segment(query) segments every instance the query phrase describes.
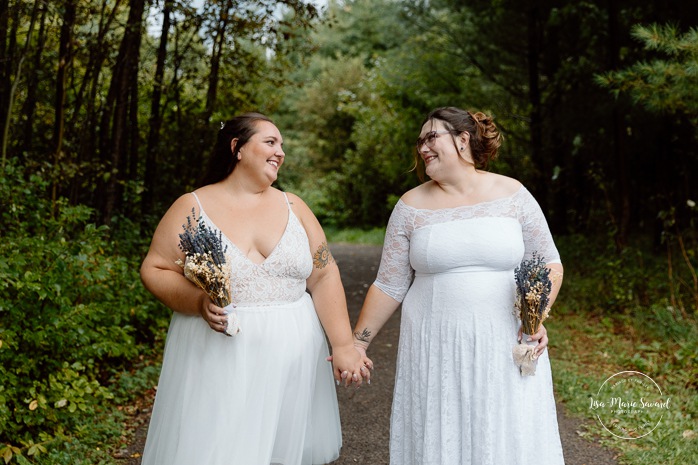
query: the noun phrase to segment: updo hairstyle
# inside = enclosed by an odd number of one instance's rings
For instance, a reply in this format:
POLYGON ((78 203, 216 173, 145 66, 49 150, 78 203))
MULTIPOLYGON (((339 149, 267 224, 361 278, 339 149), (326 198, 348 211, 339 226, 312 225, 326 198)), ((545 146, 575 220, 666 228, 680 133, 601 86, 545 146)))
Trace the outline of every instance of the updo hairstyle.
POLYGON ((208 166, 206 173, 202 179, 201 186, 217 183, 228 177, 234 169, 238 161, 238 153, 241 149, 257 131, 257 122, 264 121, 274 124, 272 120, 261 113, 249 112, 234 117, 224 123, 218 132, 217 139, 208 166), (235 149, 231 151, 231 145, 232 139, 238 139, 235 149))
MULTIPOLYGON (((487 115, 481 112, 472 113, 455 107, 442 107, 434 110, 423 121, 422 126, 432 120, 439 120, 443 122, 446 129, 451 130, 454 137, 464 132, 469 132, 469 144, 475 168, 480 169, 487 169, 490 162, 496 158, 502 141, 502 137, 493 121, 493 117, 487 115)), ((456 152, 461 153, 455 139, 456 152)), ((417 153, 417 159, 421 161, 421 156, 417 153)))

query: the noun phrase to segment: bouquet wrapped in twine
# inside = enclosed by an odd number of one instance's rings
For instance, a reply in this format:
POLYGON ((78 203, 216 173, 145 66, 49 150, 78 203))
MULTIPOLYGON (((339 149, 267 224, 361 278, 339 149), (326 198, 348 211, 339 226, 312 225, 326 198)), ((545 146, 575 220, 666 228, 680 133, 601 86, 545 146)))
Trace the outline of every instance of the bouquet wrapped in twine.
POLYGON ((549 298, 552 287, 552 282, 550 278, 550 269, 546 267, 543 258, 534 253, 530 260, 524 260, 515 270, 516 295, 515 300, 515 314, 521 323, 523 335, 521 343, 514 347, 513 356, 515 362, 523 376, 530 376, 535 374, 537 360, 534 351, 537 342, 530 343, 526 342, 527 337, 538 332, 542 323, 549 317, 549 298))
POLYGON ((225 253, 228 247, 223 245, 221 231, 217 233, 203 222, 200 217, 193 223, 192 219, 195 215, 196 210, 192 209, 192 217, 187 216, 187 223, 183 226, 184 232, 178 235, 180 239, 179 247, 185 254, 185 261, 177 260, 177 264, 183 268, 185 277, 203 290, 215 304, 225 310, 227 317, 227 322, 225 333, 229 336, 233 336, 240 332, 240 324, 233 305, 230 289, 231 269, 225 253))

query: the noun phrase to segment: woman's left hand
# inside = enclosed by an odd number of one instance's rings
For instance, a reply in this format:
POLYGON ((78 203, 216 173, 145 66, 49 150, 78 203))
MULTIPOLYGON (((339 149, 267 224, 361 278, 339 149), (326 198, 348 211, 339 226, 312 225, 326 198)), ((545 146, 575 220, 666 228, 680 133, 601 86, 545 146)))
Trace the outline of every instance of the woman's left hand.
POLYGON ((333 366, 333 371, 334 377, 338 384, 342 383, 346 386, 353 384, 360 387, 364 380, 370 381, 370 370, 364 365, 364 359, 361 355, 353 346, 348 346, 350 347, 334 349, 332 355, 326 359, 332 362, 333 366))
MULTIPOLYGON (((538 358, 544 351, 547 346, 549 341, 547 335, 547 331, 543 324, 541 324, 539 330, 528 338, 527 342, 535 341, 539 341, 534 350, 535 357, 538 358)), ((521 341, 523 332, 522 331, 522 327, 520 327, 518 333, 518 339, 520 343, 521 341)))

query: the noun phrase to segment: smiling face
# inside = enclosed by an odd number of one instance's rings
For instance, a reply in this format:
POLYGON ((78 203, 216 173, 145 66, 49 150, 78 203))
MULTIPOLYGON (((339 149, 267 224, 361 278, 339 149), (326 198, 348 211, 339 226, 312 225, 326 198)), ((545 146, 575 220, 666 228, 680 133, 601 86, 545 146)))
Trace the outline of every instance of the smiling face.
POLYGON ((454 170, 462 167, 464 162, 469 161, 469 155, 467 133, 463 134, 454 134, 454 131, 447 127, 443 121, 437 119, 433 119, 426 122, 423 126, 417 142, 417 150, 424 163, 426 175, 435 180, 444 175, 454 170))
MULTIPOLYGON (((263 176, 271 183, 277 179, 278 171, 284 161, 285 155, 283 151, 283 139, 277 127, 272 123, 265 121, 260 121, 255 124, 256 131, 238 152, 238 165, 254 175, 263 176)), ((233 143, 237 142, 234 138, 233 143)))

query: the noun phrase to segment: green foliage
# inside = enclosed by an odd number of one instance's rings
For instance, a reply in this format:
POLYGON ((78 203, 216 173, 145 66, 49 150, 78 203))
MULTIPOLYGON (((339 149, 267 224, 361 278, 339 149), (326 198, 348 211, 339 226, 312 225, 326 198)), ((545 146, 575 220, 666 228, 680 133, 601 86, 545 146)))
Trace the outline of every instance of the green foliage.
POLYGON ((369 230, 355 229, 345 229, 325 228, 325 232, 329 243, 346 243, 368 245, 383 245, 385 236, 385 228, 374 228, 369 230))
POLYGON ((562 290, 546 324, 551 340, 551 357, 557 399, 563 403, 566 411, 586 421, 578 433, 582 436, 601 443, 618 451, 620 464, 643 465, 649 463, 695 463, 698 459, 698 445, 696 441, 695 419, 698 415, 698 399, 695 395, 698 377, 698 322, 695 315, 685 316, 669 302, 666 262, 660 250, 653 252, 642 244, 629 247, 629 252, 610 260, 612 253, 604 245, 581 237, 557 240, 565 265, 565 276, 562 290), (603 382, 612 375, 625 370, 640 371, 655 380, 670 401, 670 407, 652 435, 633 441, 618 440, 604 430, 589 407, 589 398, 595 395, 603 382))
POLYGON ((611 72, 597 76, 597 82, 608 88, 617 96, 622 93, 629 93, 635 102, 652 111, 662 113, 686 113, 694 122, 698 121, 698 96, 695 91, 698 86, 698 28, 690 29, 682 35, 676 26, 669 24, 665 25, 653 24, 649 26, 635 25, 632 29, 632 36, 643 44, 644 48, 649 52, 656 52, 663 57, 649 60, 642 60, 622 70, 611 72))
POLYGON ((155 315, 140 319, 148 313, 153 313, 153 305, 138 305, 147 300, 139 279, 137 264, 115 252, 116 246, 107 236, 108 228, 90 223, 91 210, 83 206, 71 206, 62 198, 53 203, 45 196, 50 184, 38 173, 26 181, 22 170, 11 162, 5 169, 0 184, 0 194, 3 229, 0 244, 0 380, 0 457, 36 456, 54 449, 58 443, 98 433, 85 427, 87 420, 103 414, 117 391, 109 385, 115 374, 126 369, 142 350, 138 340, 153 340, 163 324, 154 324, 155 315))

